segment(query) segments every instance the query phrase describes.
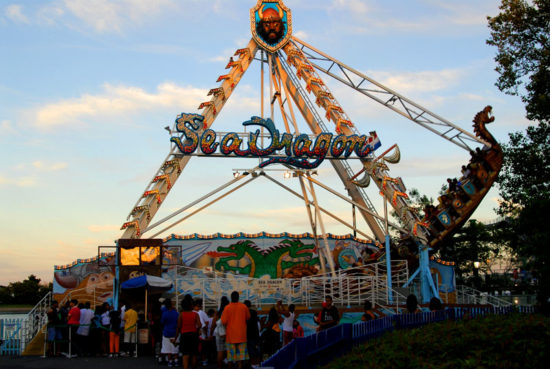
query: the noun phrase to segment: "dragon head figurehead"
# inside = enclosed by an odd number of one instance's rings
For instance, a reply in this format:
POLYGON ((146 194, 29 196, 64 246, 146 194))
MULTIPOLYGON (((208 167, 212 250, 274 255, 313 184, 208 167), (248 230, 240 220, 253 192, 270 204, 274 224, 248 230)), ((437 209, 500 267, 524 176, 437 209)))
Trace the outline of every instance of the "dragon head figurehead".
POLYGON ((493 145, 499 145, 495 139, 491 133, 486 129, 486 124, 492 123, 496 119, 491 115, 492 111, 492 107, 488 105, 481 111, 476 114, 473 120, 474 133, 479 137, 487 141, 493 145))

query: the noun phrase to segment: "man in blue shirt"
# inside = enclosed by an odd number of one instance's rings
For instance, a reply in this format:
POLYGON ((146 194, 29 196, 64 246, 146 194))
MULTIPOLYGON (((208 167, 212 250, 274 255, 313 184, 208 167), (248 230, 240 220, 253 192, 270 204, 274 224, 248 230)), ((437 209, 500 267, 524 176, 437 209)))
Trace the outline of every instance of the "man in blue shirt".
POLYGON ((163 311, 161 318, 161 324, 163 328, 162 335, 163 333, 161 354, 167 355, 168 362, 168 366, 172 367, 176 365, 176 361, 178 353, 178 349, 172 341, 177 335, 177 323, 179 315, 176 309, 173 307, 170 299, 166 299, 164 302, 164 306, 167 308, 163 311))

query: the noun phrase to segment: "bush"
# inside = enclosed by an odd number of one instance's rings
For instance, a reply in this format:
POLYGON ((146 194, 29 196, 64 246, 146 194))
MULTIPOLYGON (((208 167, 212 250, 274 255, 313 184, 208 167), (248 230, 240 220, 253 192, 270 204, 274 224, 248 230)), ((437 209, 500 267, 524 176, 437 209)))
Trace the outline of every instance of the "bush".
POLYGON ((411 330, 389 332, 380 338, 354 348, 352 352, 324 367, 325 369, 364 368, 374 369, 391 368, 544 368, 548 363, 550 348, 550 318, 539 315, 525 315, 516 314, 507 316, 492 315, 484 318, 454 322, 450 321, 434 324, 411 330))

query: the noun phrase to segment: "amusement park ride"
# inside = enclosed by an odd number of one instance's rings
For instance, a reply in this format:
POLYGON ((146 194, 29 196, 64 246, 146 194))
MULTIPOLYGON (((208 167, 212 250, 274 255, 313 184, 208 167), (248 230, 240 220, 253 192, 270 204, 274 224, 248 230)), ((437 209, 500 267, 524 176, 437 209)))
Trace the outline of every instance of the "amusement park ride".
MULTIPOLYGON (((280 164, 299 180, 306 209, 316 241, 319 245, 318 252, 330 255, 321 213, 333 217, 363 236, 385 245, 388 265, 392 254, 413 261, 417 270, 410 279, 420 278, 424 302, 438 293, 429 270, 429 259, 468 219, 491 187, 502 165, 502 152, 500 146, 484 126, 493 121, 488 106, 474 117, 474 133, 470 133, 294 36, 291 11, 279 0, 259 0, 250 11, 250 19, 252 38, 246 47, 237 50, 218 79, 219 84, 208 92, 209 99, 199 105, 200 114, 180 114, 172 127, 167 127, 171 134, 171 150, 133 207, 124 224, 121 239, 137 239, 196 204, 198 200, 153 224, 153 218, 193 156, 259 157, 259 165, 235 176, 230 182, 212 192, 208 196, 239 182, 246 183, 262 176, 284 186, 267 174, 266 165, 280 164), (395 144, 379 155, 374 154, 380 144, 376 132, 361 136, 360 127, 347 115, 320 75, 331 77, 470 153, 472 159, 463 166, 462 177, 455 183, 450 183, 447 192, 439 197, 437 205, 425 207, 423 216, 410 205, 403 179, 390 174, 390 164, 400 161, 399 149, 395 144), (251 64, 256 61, 261 63, 261 115, 242 124, 258 127, 248 135, 229 133, 219 139, 211 128, 251 64), (324 188, 352 204, 359 212, 370 229, 370 234, 343 221, 319 206, 313 184, 324 188), (328 159, 347 191, 347 196, 338 193, 311 176, 313 171, 324 159, 328 159), (364 191, 372 181, 385 199, 383 214, 377 210, 364 191), (285 133, 280 134, 273 122, 275 108, 280 109, 285 133), (300 113, 312 134, 302 134, 298 129, 296 113, 300 113), (354 171, 346 160, 354 151, 363 167, 354 171), (399 218, 399 224, 388 221, 386 204, 391 205, 399 218), (401 235, 394 240, 390 239, 390 228, 401 235), (267 91, 269 113, 264 106, 264 95, 267 91)), ((323 267, 334 273, 332 257, 320 258, 323 267)), ((180 221, 150 236, 155 237, 180 221)))

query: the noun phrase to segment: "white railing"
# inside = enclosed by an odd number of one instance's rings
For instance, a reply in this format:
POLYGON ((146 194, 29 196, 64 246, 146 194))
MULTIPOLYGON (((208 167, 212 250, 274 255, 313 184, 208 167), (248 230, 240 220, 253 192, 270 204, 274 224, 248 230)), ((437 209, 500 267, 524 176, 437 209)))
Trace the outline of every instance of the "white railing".
MULTIPOLYGON (((292 303, 308 307, 321 305, 327 295, 331 296, 335 305, 348 307, 355 306, 362 306, 363 302, 368 299, 375 305, 389 305, 389 299, 387 285, 386 264, 382 262, 351 269, 340 270, 334 278, 328 274, 305 277, 297 279, 286 278, 266 280, 237 275, 220 273, 184 267, 177 267, 177 273, 172 278, 175 288, 175 302, 178 303, 184 295, 189 293, 194 297, 200 297, 203 301, 203 308, 217 306, 222 296, 229 296, 232 291, 239 291, 241 301, 248 300, 260 308, 264 305, 270 305, 280 299, 287 304, 292 303)), ((405 284, 408 279, 408 270, 406 261, 392 261, 392 287, 399 287, 405 284)), ((395 290, 392 294, 403 301, 403 297, 395 290)))
POLYGON ((482 295, 481 291, 475 289, 467 286, 461 285, 457 285, 457 304, 462 304, 491 305, 496 307, 500 307, 513 305, 513 303, 504 299, 497 297, 489 295, 482 295))
POLYGON ((31 341, 42 329, 46 325, 47 321, 47 312, 51 305, 52 297, 52 293, 48 292, 35 306, 27 315, 23 321, 22 327, 21 344, 21 350, 24 351, 26 347, 31 341))

